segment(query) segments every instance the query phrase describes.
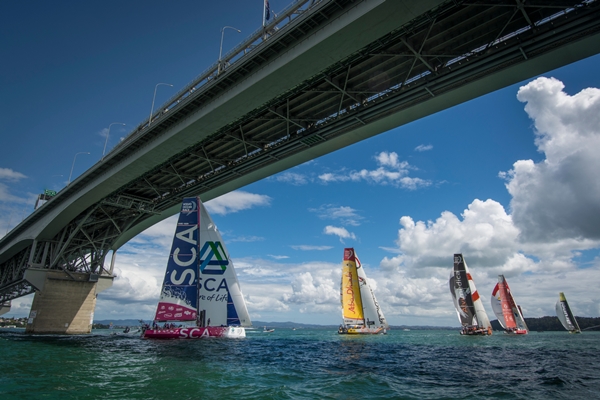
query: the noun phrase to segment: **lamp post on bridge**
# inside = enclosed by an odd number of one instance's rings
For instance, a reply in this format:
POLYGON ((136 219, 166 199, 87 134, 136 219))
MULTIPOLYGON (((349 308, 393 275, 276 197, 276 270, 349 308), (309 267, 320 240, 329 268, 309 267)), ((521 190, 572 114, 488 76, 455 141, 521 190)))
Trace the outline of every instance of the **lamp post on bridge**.
POLYGON ((72 165, 71 171, 69 177, 69 179, 67 185, 70 184, 72 175, 75 162, 77 155, 82 154, 91 154, 88 152, 79 152, 75 154, 74 159, 72 165))
POLYGON ((241 30, 238 29, 230 26, 224 26, 221 30, 222 32, 220 45, 220 49, 218 63, 218 73, 219 75, 221 71, 221 67, 222 49, 224 33, 224 30, 227 28, 235 30, 239 33, 241 33, 241 30))
POLYGON ((109 125, 108 132, 106 138, 103 152, 101 160, 102 158, 103 160, 105 153, 109 136, 111 127, 112 125, 119 124, 124 126, 127 124, 123 123, 115 122, 116 123, 112 123, 109 125))
POLYGON ((164 83, 158 83, 157 85, 156 83, 153 99, 152 104, 149 121, 148 126, 149 128, 152 121, 152 117, 154 104, 156 95, 156 93, 158 86, 163 85, 174 87, 173 86, 172 84, 164 83))

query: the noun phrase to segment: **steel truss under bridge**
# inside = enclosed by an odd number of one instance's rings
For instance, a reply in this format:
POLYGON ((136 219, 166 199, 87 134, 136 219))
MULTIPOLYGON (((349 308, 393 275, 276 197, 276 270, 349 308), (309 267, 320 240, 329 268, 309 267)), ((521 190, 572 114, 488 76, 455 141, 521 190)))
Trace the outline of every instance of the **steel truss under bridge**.
MULTIPOLYGON (((152 216, 177 206, 183 197, 201 194, 269 165, 298 154, 367 125, 504 70, 600 33, 600 7, 597 1, 543 0, 480 0, 461 1, 455 0, 446 2, 373 42, 294 88, 221 128, 205 139, 174 156, 166 162, 132 181, 85 211, 67 225, 51 240, 34 243, 0 265, 0 303, 28 294, 34 290, 24 278, 24 271, 30 267, 36 267, 94 274, 112 273, 103 267, 107 253, 124 232, 152 216)), ((205 85, 186 92, 184 100, 172 102, 163 108, 169 111, 152 120, 152 129, 143 124, 123 142, 139 141, 140 145, 165 131, 222 92, 235 85, 300 40, 306 33, 342 12, 353 3, 349 0, 319 1, 313 11, 304 13, 288 29, 273 33, 268 46, 258 53, 251 52, 230 62, 225 70, 205 85)))

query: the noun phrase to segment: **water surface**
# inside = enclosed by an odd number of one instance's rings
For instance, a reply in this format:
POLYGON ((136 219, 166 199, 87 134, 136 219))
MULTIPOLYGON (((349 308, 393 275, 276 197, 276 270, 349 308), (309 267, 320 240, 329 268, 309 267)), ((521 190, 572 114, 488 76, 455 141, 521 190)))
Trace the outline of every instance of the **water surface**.
POLYGON ((459 335, 458 331, 418 330, 405 331, 393 330, 386 335, 358 336, 337 335, 336 330, 308 329, 276 329, 271 333, 248 331, 246 340, 215 339, 168 341, 141 340, 136 336, 111 335, 112 331, 96 331, 86 336, 26 335, 20 330, 0 329, 0 397, 4 399, 164 399, 169 398, 192 399, 216 398, 257 399, 462 399, 467 398, 556 399, 599 398, 600 378, 600 332, 593 332, 571 335, 566 332, 535 332, 519 337, 497 334, 490 337, 467 337, 459 335))

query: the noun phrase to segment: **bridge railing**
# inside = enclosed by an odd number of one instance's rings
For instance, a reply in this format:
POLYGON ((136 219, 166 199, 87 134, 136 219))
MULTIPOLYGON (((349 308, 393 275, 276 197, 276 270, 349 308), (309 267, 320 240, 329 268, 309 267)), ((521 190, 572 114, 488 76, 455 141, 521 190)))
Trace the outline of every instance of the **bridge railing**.
POLYGON ((300 16, 304 15, 318 4, 326 2, 330 0, 297 0, 278 13, 273 13, 276 17, 268 24, 257 29, 243 41, 202 72, 193 80, 177 93, 160 106, 157 110, 151 117, 140 122, 137 127, 118 144, 109 151, 109 153, 122 147, 134 140, 147 128, 156 120, 166 113, 174 110, 195 92, 218 77, 226 69, 277 34, 283 28, 300 16))

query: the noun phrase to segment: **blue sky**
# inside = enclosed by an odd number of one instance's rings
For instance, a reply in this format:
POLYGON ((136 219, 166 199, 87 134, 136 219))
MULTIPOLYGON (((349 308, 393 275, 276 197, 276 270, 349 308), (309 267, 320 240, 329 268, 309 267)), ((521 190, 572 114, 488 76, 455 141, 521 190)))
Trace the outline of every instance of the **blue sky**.
MULTIPOLYGON (((343 247, 354 247, 362 261, 386 317, 391 324, 458 325, 447 284, 453 252, 463 252, 492 319, 489 297, 498 273, 504 273, 526 317, 552 315, 559 291, 565 292, 576 315, 599 316, 600 249, 600 162, 594 157, 600 147, 600 84, 598 75, 599 55, 530 79, 326 155, 207 203, 233 258, 252 320, 336 324, 340 323, 339 284, 343 247)), ((227 24, 243 31, 225 30, 223 53, 229 50, 261 26, 262 1, 236 0, 228 3, 180 1, 168 5, 158 1, 98 2, 16 2, 4 4, 0 26, 0 237, 32 211, 36 196, 44 189, 61 190, 66 184, 77 153, 73 169, 73 179, 101 158, 109 125, 117 121, 127 126, 111 125, 108 150, 149 115, 155 86, 159 82, 174 84, 157 88, 156 105, 161 104, 218 59, 221 28, 227 24)), ((117 276, 113 287, 98 296, 96 319, 151 318, 155 308, 174 230, 174 218, 170 218, 139 235, 117 253, 117 276)), ((15 301, 10 315, 27 316, 32 295, 15 301)), ((289 0, 271 0, 271 8, 277 12, 288 5, 289 0)))

